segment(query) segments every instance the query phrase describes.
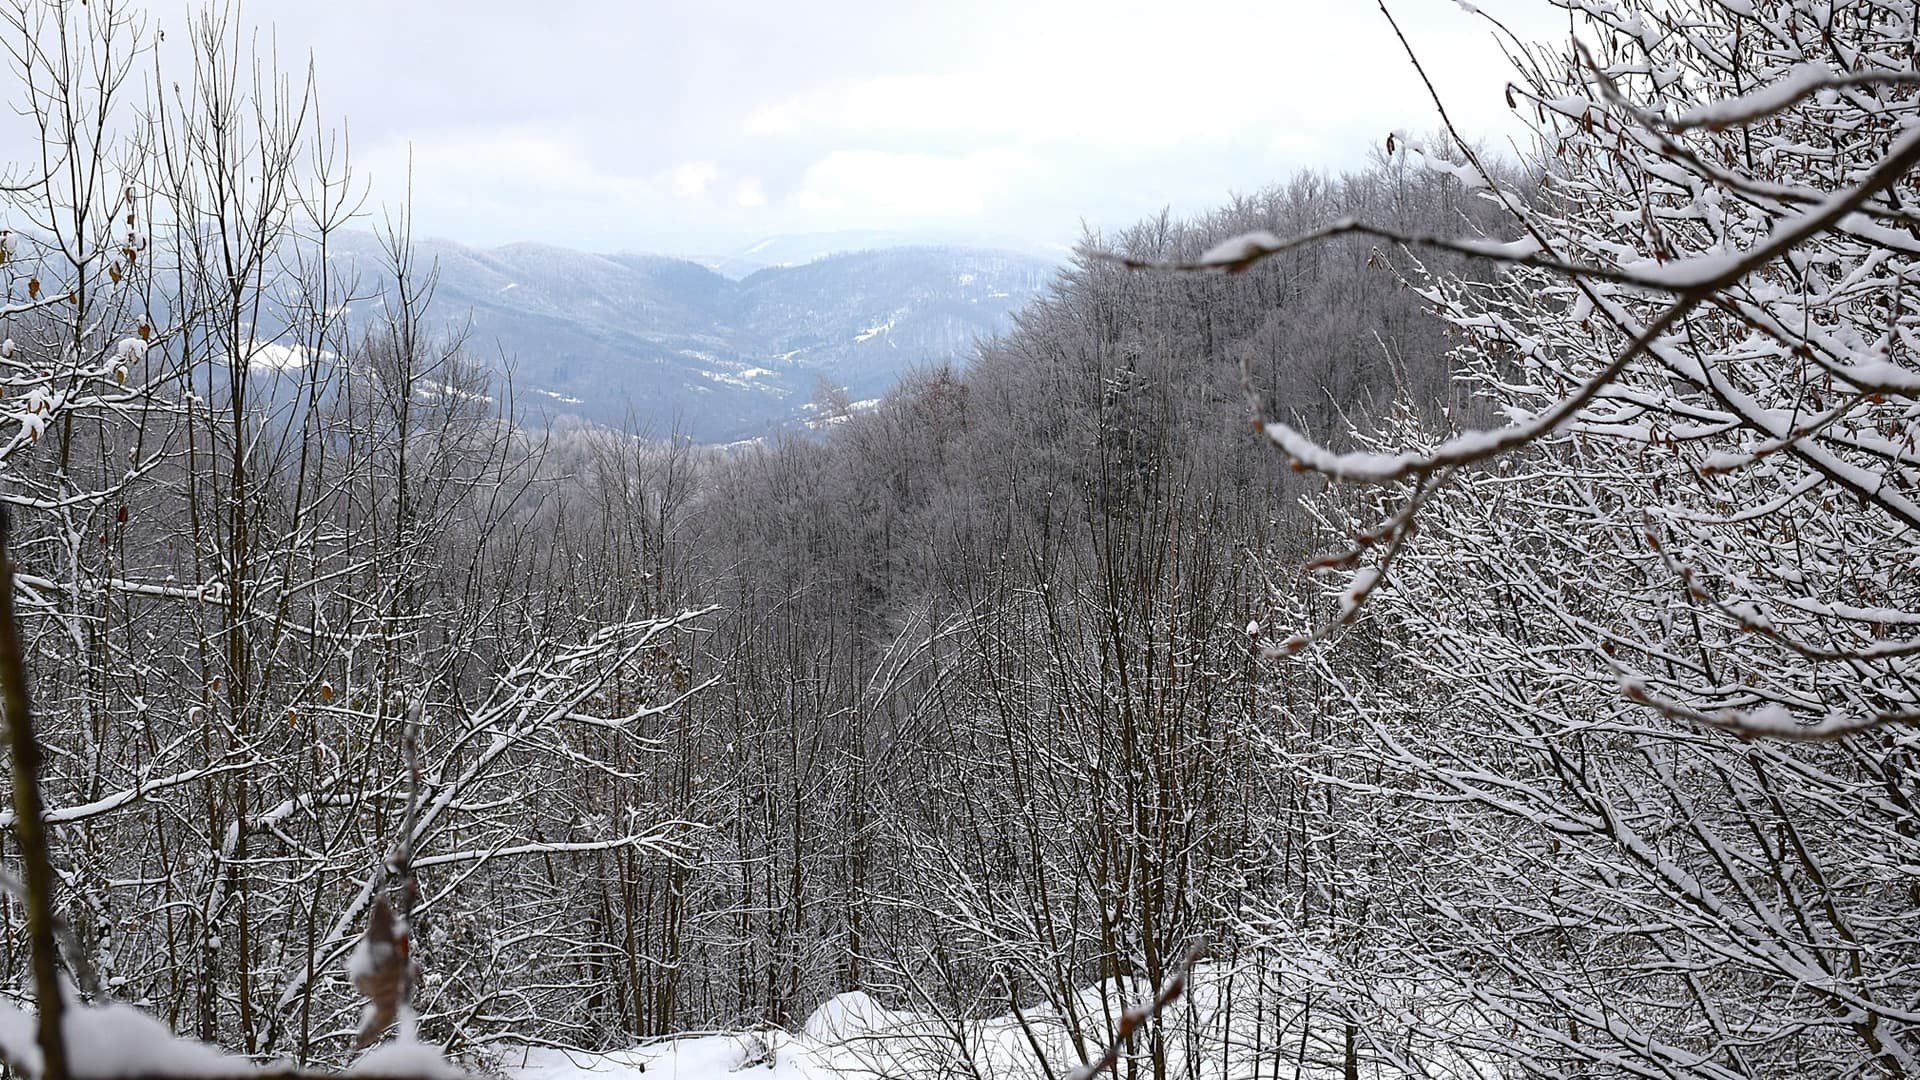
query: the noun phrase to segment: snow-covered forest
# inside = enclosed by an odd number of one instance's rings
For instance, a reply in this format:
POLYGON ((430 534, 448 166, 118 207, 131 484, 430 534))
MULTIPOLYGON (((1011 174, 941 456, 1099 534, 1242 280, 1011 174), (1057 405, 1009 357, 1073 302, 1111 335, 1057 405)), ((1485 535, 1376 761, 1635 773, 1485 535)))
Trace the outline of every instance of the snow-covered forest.
POLYGON ((1563 0, 1567 33, 1532 42, 1479 14, 1513 61, 1505 102, 1532 138, 1500 148, 1456 127, 1437 93, 1427 130, 1384 132, 1369 168, 1301 171, 1204 213, 1089 234, 1043 295, 961 364, 920 367, 871 406, 823 387, 815 429, 715 448, 663 431, 544 420, 515 396, 512 362, 444 311, 403 209, 370 208, 317 69, 289 66, 218 8, 164 48, 138 9, 107 0, 16 0, 5 7, 6 99, 36 135, 0 157, 0 671, 10 803, 0 814, 0 1066, 43 1080, 208 1076, 717 1075, 760 1067, 799 1080, 1913 1076, 1920 1071, 1920 356, 1920 15, 1913 0, 1563 0), (380 230, 384 266, 333 255, 367 227, 380 230))

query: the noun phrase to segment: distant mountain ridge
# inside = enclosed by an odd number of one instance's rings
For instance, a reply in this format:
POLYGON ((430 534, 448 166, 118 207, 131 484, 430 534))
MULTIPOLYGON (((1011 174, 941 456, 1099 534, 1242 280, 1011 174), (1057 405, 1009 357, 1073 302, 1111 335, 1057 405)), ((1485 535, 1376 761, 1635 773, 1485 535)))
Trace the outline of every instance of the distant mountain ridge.
MULTIPOLYGON (((802 422, 820 379, 845 388, 854 400, 878 397, 913 365, 963 359, 975 340, 1007 329, 1013 312, 1046 286, 1056 266, 1047 259, 1013 252, 938 246, 899 247, 834 254, 804 264, 763 268, 736 280, 691 260, 643 254, 596 255, 532 242, 481 250, 442 240, 416 242, 418 263, 438 265, 435 313, 448 323, 470 327, 473 355, 508 359, 519 405, 614 424, 636 421, 661 432, 676 424, 699 441, 718 442, 757 436, 802 422)), ((342 253, 371 277, 380 263, 378 244, 367 234, 345 237, 342 253)))

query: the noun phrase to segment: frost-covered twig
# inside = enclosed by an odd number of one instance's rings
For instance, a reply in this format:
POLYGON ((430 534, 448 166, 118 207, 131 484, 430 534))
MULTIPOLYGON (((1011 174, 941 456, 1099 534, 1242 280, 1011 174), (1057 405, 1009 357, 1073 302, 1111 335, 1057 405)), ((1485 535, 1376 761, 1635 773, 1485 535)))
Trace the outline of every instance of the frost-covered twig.
POLYGON ((1920 710, 1886 711, 1806 722, 1786 707, 1776 703, 1747 708, 1701 709, 1652 692, 1635 679, 1622 680, 1621 691, 1626 700, 1648 707, 1662 716, 1724 731, 1743 738, 1768 738, 1794 742, 1823 742, 1886 727, 1920 724, 1920 710))
POLYGON ((1126 1046, 1139 1028, 1160 1014, 1184 993, 1191 970, 1202 954, 1202 948, 1196 944, 1171 971, 1150 999, 1128 1008, 1122 1012, 1112 1038, 1101 1056, 1068 1074, 1067 1080, 1091 1080, 1116 1066, 1126 1046))
POLYGON ((356 1035, 356 1047, 368 1047, 395 1024, 401 1024, 403 1040, 412 1041, 410 1006, 418 968, 412 953, 412 916, 419 891, 413 852, 414 836, 420 812, 423 776, 419 747, 419 732, 424 712, 424 701, 417 698, 409 708, 402 735, 403 754, 408 776, 408 803, 391 852, 384 861, 385 872, 396 881, 400 902, 398 913, 385 896, 376 900, 370 912, 367 928, 348 961, 348 973, 356 989, 369 1000, 356 1035))
MULTIPOLYGON (((1753 323, 1751 295, 1768 296, 1769 280, 1749 280, 1778 268, 1791 277, 1800 249, 1830 235, 1856 236, 1881 227, 1865 219, 1879 203, 1900 206, 1900 187, 1920 163, 1920 128, 1897 129, 1861 168, 1841 175, 1832 191, 1746 223, 1744 246, 1721 226, 1711 247, 1693 254, 1673 251, 1655 230, 1651 256, 1640 256, 1630 245, 1601 243, 1577 232, 1549 231, 1541 218, 1502 193, 1449 119, 1429 83, 1450 135, 1494 196, 1527 231, 1523 240, 1507 243, 1444 238, 1344 219, 1288 238, 1260 230, 1224 240, 1192 261, 1159 262, 1113 257, 1129 267, 1170 271, 1243 271, 1274 255, 1354 234, 1557 275, 1576 299, 1574 320, 1597 320, 1623 342, 1586 371, 1559 373, 1560 389, 1532 411, 1509 409, 1506 425, 1458 433, 1422 448, 1338 452, 1289 423, 1268 415, 1257 395, 1249 394, 1259 430, 1296 468, 1338 480, 1374 484, 1427 478, 1446 470, 1483 463, 1564 432, 1601 403, 1612 399, 1638 365, 1658 367, 1722 400, 1733 420, 1767 435, 1769 447, 1800 459, 1809 467, 1909 527, 1920 528, 1920 509, 1890 476, 1865 468, 1804 436, 1825 430, 1782 420, 1782 411, 1740 394, 1735 384, 1691 354, 1677 339, 1713 310, 1726 307, 1753 323), (1590 252, 1590 266, 1561 250, 1590 252)), ((1697 118, 1752 124, 1821 91, 1871 85, 1907 85, 1911 78, 1841 72, 1822 77, 1803 65, 1782 80, 1789 85, 1771 94, 1755 91, 1718 111, 1700 111, 1697 118)), ((1696 156, 1661 132, 1666 122, 1630 102, 1611 74, 1575 42, 1579 62, 1609 102, 1648 134, 1649 173, 1677 186, 1696 156)), ((1825 354, 1845 347, 1837 340, 1805 333, 1787 345, 1870 395, 1910 391, 1907 372, 1884 360, 1829 360, 1825 354)), ((1363 602, 1379 579, 1380 567, 1359 570, 1349 593, 1363 602)), ((1410 500, 1392 520, 1410 526, 1415 503, 1410 500)), ((1472 333, 1479 324, 1457 311, 1452 316, 1472 333)), ((1898 469, 1906 456, 1888 449, 1890 465, 1898 469)), ((1409 44, 1408 57, 1424 79, 1425 71, 1409 44)), ((1320 635, 1290 638, 1300 646, 1320 635)), ((1343 622, 1354 606, 1343 605, 1343 622)))
POLYGON ((10 521, 5 507, 0 505, 0 694, 13 770, 14 830, 24 866, 30 963, 38 1008, 37 1039, 42 1062, 41 1080, 68 1080, 67 1057, 60 1026, 63 1003, 57 965, 56 920, 53 902, 55 879, 45 832, 40 781, 42 751, 33 730, 23 647, 13 609, 13 570, 10 521))

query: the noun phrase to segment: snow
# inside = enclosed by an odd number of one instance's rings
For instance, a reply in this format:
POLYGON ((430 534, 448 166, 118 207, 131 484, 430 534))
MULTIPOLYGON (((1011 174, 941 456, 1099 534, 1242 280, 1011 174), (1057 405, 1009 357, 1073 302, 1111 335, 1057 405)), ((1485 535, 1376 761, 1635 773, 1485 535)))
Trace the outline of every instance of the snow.
POLYGON ((346 960, 344 971, 350 983, 357 983, 363 978, 371 975, 385 962, 392 951, 393 946, 388 942, 375 943, 368 935, 361 935, 346 960))
POLYGON ((1460 241, 1459 246, 1467 250, 1494 258, 1513 259, 1523 259, 1542 253, 1543 247, 1537 239, 1530 236, 1506 242, 1475 240, 1471 239, 1460 241))
POLYGON ((1261 256, 1281 249, 1284 245, 1279 237, 1267 230, 1258 230, 1229 238, 1206 250, 1197 261, 1197 266, 1224 267, 1241 265, 1261 256))
POLYGON ((1681 129, 1698 127, 1721 128, 1734 125, 1781 110, 1832 79, 1833 72, 1824 64, 1810 62, 1797 65, 1781 77, 1748 94, 1689 109, 1675 119, 1674 126, 1681 129))
POLYGON ((245 354, 245 362, 249 367, 257 370, 292 371, 303 369, 316 358, 324 362, 334 360, 334 354, 326 350, 312 351, 301 345, 286 345, 275 342, 256 342, 251 343, 245 354))
MULTIPOLYGON (((836 995, 821 1003, 795 1033, 773 1028, 669 1037, 602 1054, 513 1044, 503 1052, 498 1068, 511 1080, 722 1080, 730 1076, 776 1080, 883 1080, 935 1076, 967 1076, 1007 1080, 1042 1080, 1065 1077, 1102 1051, 1106 1020, 1153 995, 1142 980, 1083 988, 1074 996, 1073 1007, 1093 1034, 1077 1051, 1061 1013, 1040 1003, 1021 1011, 970 1020, 895 1009, 860 990, 836 995), (1033 1055, 1036 1041, 1046 1056, 1045 1068, 1033 1055)), ((1334 1013, 1318 1013, 1314 1029, 1303 1032, 1291 1018, 1277 1031, 1274 1011, 1248 1008, 1259 984, 1267 994, 1279 990, 1272 980, 1257 984, 1253 971, 1203 963, 1195 970, 1186 995, 1169 1007, 1163 1017, 1178 1026, 1195 1025, 1196 1041, 1175 1038, 1170 1045, 1192 1048, 1194 1058, 1169 1062, 1174 1074, 1196 1080, 1246 1080, 1271 1073, 1273 1046, 1307 1047, 1322 1065, 1297 1074, 1309 1080, 1341 1077, 1334 1013)), ((1485 1063, 1443 1054, 1440 1064, 1459 1075, 1489 1075, 1485 1063)), ((1365 1061, 1362 1075, 1378 1077, 1385 1071, 1365 1061)), ((1279 1012, 1299 1018, 1299 1009, 1279 1012)))
POLYGON ((1341 596, 1339 602, 1339 620, 1344 621, 1350 618, 1378 584, 1380 577, 1379 569, 1375 567, 1366 567, 1355 573, 1348 587, 1341 596))
POLYGON ((418 385, 416 391, 419 398, 428 401, 447 399, 472 402, 491 403, 495 400, 492 396, 463 389, 452 384, 427 380, 422 380, 418 385))
POLYGON ((882 1006, 864 991, 853 991, 838 995, 821 1004, 803 1025, 802 1036, 818 1042, 830 1042, 873 1033, 899 1026, 906 1017, 882 1006))
POLYGON ((1698 468, 1703 475, 1708 474, 1730 472, 1749 464, 1756 459, 1751 453, 1726 451, 1719 451, 1710 454, 1699 463, 1698 468))
POLYGON ((1487 184, 1479 169, 1470 164, 1452 162, 1409 144, 1406 152, 1409 159, 1416 166, 1433 173, 1453 176, 1470 190, 1485 189, 1487 184))
MULTIPOLYGON (((70 1003, 61 1017, 70 1073, 79 1080, 107 1080, 138 1076, 179 1076, 224 1077, 249 1075, 256 1070, 250 1061, 223 1053, 210 1045, 176 1037, 161 1021, 131 1006, 115 1003, 92 1007, 78 1007, 70 1003)), ((29 1072, 37 1073, 41 1065, 33 1014, 11 1003, 0 1001, 0 1052, 29 1072)))
POLYGON ((460 1080, 466 1076, 465 1072, 446 1060, 435 1047, 404 1034, 366 1053, 347 1070, 351 1074, 360 1074, 385 1077, 417 1077, 423 1080, 460 1080))
MULTIPOLYGON (((210 1078, 255 1076, 260 1071, 250 1059, 225 1053, 212 1045, 178 1036, 159 1019, 131 1005, 114 1002, 85 1007, 69 999, 61 1017, 69 1071, 74 1080, 119 1080, 136 1077, 183 1077, 210 1078)), ((434 1046, 419 1042, 406 1022, 397 1038, 366 1053, 347 1071, 368 1076, 419 1078, 423 1080, 459 1080, 467 1074, 444 1058, 434 1046)), ((11 1002, 0 1000, 0 1055, 30 1075, 37 1075, 42 1065, 35 1014, 11 1002)))
POLYGON ((759 367, 750 367, 733 371, 710 369, 704 369, 696 372, 703 378, 719 384, 757 391, 757 392, 783 395, 788 392, 783 388, 760 381, 755 381, 774 374, 771 370, 759 367))
POLYGON ((1832 732, 1848 732, 1862 726, 1844 717, 1815 722, 1801 719, 1786 708, 1776 703, 1769 703, 1750 710, 1728 710, 1710 715, 1708 722, 1750 736, 1763 735, 1784 738, 1814 738, 1832 732))
MULTIPOLYGON (((91 819, 141 799, 154 792, 182 785, 221 770, 219 767, 193 769, 164 776, 143 779, 138 784, 83 804, 44 811, 42 820, 50 824, 66 824, 91 819)), ((11 829, 16 818, 13 810, 0 811, 0 829, 11 829)), ((164 592, 179 595, 190 594, 193 590, 177 589, 164 592)), ((108 583, 115 587, 131 584, 114 581, 108 583)), ((28 578, 33 584, 40 584, 28 578)))

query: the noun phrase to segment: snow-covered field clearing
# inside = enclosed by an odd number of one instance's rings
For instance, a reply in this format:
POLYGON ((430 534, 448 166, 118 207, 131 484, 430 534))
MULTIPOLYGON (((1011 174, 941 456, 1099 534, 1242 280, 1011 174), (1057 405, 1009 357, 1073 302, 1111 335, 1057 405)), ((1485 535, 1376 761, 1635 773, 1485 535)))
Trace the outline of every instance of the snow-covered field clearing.
MULTIPOLYGON (((737 1075, 744 1080, 896 1080, 1069 1080, 1104 1049, 1105 1035, 1141 994, 1120 995, 1113 983, 1083 990, 1073 1005, 1078 1017, 1073 1024, 1050 1007, 979 1019, 958 1019, 888 1008, 864 992, 843 993, 821 1004, 796 1033, 775 1028, 687 1034, 647 1041, 620 1051, 590 1053, 546 1047, 517 1046, 503 1050, 497 1067, 513 1080, 714 1080, 737 1075), (1083 1054, 1075 1050, 1074 1028, 1081 1030, 1083 1054)), ((1344 1034, 1330 1011, 1315 1012, 1268 982, 1264 996, 1255 976, 1244 971, 1228 979, 1220 969, 1203 965, 1195 971, 1187 993, 1164 1012, 1166 1076, 1200 1080, 1341 1077, 1344 1069, 1344 1034)), ((1472 1064, 1453 1052, 1440 1052, 1422 1062, 1434 1076, 1492 1078, 1501 1074, 1489 1064, 1472 1064)), ((1407 1075, 1359 1049, 1362 1076, 1387 1077, 1407 1075)), ((1151 1075, 1152 1048, 1139 1036, 1132 1050, 1145 1074, 1151 1075)), ((1130 1075, 1123 1056, 1119 1075, 1130 1075)))
MULTIPOLYGON (((870 1080, 1088 1080, 1117 1030, 1132 1026, 1122 1015, 1156 999, 1154 988, 1139 979, 1126 986, 1113 981, 1080 990, 1063 1012, 1047 1005, 975 1020, 891 1009, 863 991, 842 993, 823 1002, 796 1032, 775 1028, 690 1033, 644 1041, 629 1048, 598 1052, 498 1042, 478 1060, 449 1061, 433 1043, 418 1040, 411 1011, 402 1011, 396 1036, 357 1056, 346 1075, 443 1080, 500 1075, 520 1080, 870 1080)), ((1189 974, 1183 991, 1160 1011, 1161 1029, 1139 1025, 1111 1071, 1116 1078, 1162 1077, 1166 1080, 1249 1080, 1362 1076, 1371 1080, 1412 1076, 1494 1080, 1503 1075, 1493 1064, 1450 1043, 1382 1054, 1359 1042, 1351 1044, 1336 1011, 1313 1001, 1299 980, 1227 965, 1200 964, 1189 974)), ((286 1061, 265 1064, 177 1034, 150 1013, 123 1003, 84 1005, 70 997, 63 1018, 69 1075, 77 1080, 139 1080, 261 1076, 291 1067, 286 1061)), ((33 1075, 42 1068, 33 1012, 0 999, 0 1057, 33 1075)), ((294 1071, 281 1076, 314 1078, 337 1074, 294 1071)))

